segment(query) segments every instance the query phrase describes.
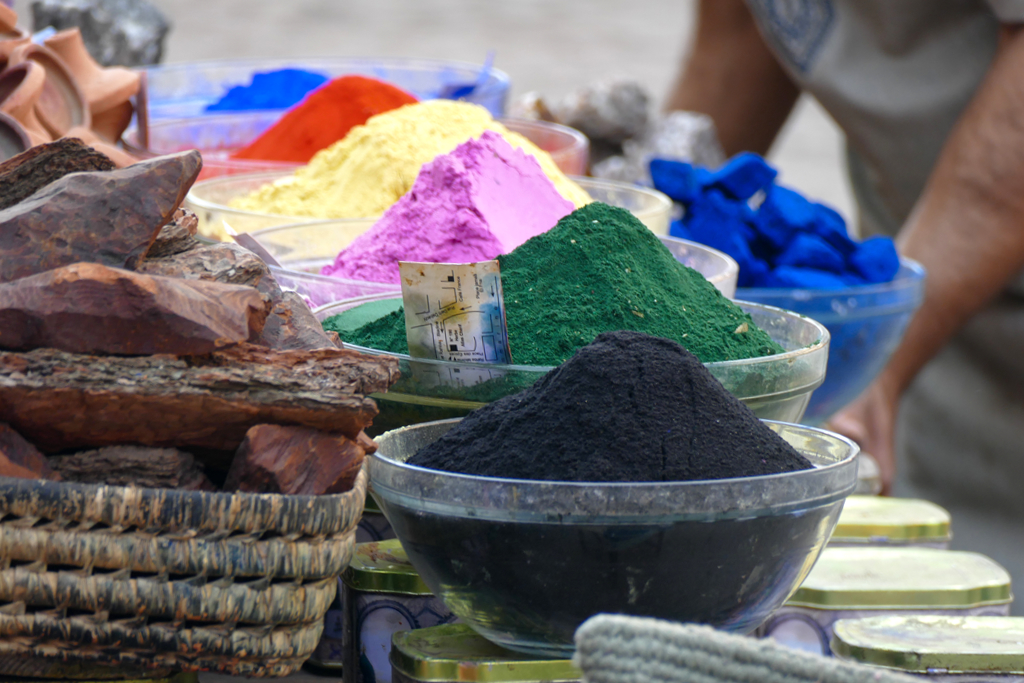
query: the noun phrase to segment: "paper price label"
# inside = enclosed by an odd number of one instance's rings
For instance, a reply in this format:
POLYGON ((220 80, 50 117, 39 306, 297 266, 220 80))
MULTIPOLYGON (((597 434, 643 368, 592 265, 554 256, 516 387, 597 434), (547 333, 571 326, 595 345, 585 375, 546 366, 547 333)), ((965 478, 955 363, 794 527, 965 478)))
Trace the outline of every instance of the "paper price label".
POLYGON ((499 266, 497 260, 467 264, 399 262, 408 346, 412 357, 451 361, 510 364, 512 360, 509 352, 499 266))

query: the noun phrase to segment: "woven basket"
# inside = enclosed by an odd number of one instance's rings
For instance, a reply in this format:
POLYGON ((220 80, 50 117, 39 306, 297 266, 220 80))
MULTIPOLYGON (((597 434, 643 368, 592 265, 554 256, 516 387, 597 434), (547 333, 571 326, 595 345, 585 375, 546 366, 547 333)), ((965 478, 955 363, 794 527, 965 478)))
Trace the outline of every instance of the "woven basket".
POLYGON ((252 676, 282 676, 296 671, 317 646, 323 627, 323 616, 335 595, 337 580, 353 556, 355 532, 365 501, 367 478, 365 469, 346 494, 318 496, 180 491, 0 478, 0 659, 23 675, 53 676, 110 667, 125 671, 211 671, 252 676))

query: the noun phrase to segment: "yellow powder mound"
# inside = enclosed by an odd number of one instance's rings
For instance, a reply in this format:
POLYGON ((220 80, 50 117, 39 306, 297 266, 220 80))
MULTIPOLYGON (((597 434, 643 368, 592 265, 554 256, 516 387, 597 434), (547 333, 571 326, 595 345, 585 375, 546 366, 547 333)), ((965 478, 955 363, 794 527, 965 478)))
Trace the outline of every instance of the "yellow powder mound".
POLYGON ((592 201, 588 194, 560 171, 549 155, 522 136, 509 130, 493 119, 485 108, 473 104, 444 100, 434 100, 409 105, 371 117, 364 125, 353 128, 346 137, 316 154, 307 165, 292 175, 232 201, 231 206, 238 209, 283 215, 322 218, 358 218, 379 216, 411 188, 422 166, 439 155, 447 153, 466 140, 477 137, 487 130, 497 131, 512 145, 534 156, 560 193, 579 207, 592 201))

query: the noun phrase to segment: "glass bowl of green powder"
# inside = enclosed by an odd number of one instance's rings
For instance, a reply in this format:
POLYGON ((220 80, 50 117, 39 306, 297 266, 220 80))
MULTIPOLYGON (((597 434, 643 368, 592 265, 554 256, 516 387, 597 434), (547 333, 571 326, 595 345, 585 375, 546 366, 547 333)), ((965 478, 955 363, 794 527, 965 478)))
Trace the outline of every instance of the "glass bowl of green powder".
MULTIPOLYGON (((760 357, 704 363, 713 375, 760 418, 799 423, 814 390, 824 381, 829 345, 829 332, 820 323, 798 314, 755 303, 735 302, 753 324, 765 331, 784 351, 760 357)), ((478 407, 525 389, 553 369, 554 365, 508 365, 459 362, 414 358, 405 353, 345 342, 345 347, 373 355, 389 355, 398 359, 401 377, 386 394, 374 394, 380 411, 368 433, 374 435, 403 426, 464 415, 478 407)), ((337 331, 343 341, 359 336, 368 341, 374 340, 366 332, 376 327, 377 346, 404 345, 404 323, 397 324, 402 315, 401 300, 395 293, 378 293, 319 307, 314 312, 327 329, 337 331)))
MULTIPOLYGON (((314 308, 376 293, 400 292, 399 284, 353 281, 318 274, 322 267, 333 262, 336 255, 350 239, 350 221, 316 221, 275 227, 257 231, 251 234, 281 265, 281 269, 274 268, 275 277, 287 279, 287 288, 295 290, 307 298, 314 308)), ((658 236, 659 240, 678 261, 700 273, 728 298, 733 298, 736 289, 738 266, 732 258, 722 252, 698 243, 666 236, 658 236)))

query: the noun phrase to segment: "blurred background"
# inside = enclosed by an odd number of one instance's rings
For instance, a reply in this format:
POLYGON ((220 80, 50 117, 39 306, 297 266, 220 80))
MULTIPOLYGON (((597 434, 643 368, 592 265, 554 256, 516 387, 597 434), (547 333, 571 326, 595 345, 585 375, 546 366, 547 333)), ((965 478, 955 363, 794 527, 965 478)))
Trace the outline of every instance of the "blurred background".
MULTIPOLYGON (((346 56, 443 58, 482 63, 490 49, 495 51, 495 66, 511 75, 513 98, 533 90, 550 99, 560 98, 576 88, 611 75, 625 75, 645 84, 658 108, 672 82, 681 58, 689 48, 697 3, 691 0, 649 0, 629 3, 618 0, 521 0, 499 3, 476 0, 376 0, 369 2, 334 0, 150 0, 173 24, 165 45, 164 62, 253 57, 346 56)), ((854 226, 853 204, 842 162, 843 135, 815 101, 804 97, 779 138, 769 158, 781 171, 781 181, 811 198, 831 204, 854 226)), ((24 17, 30 17, 29 0, 16 0, 15 6, 24 17)))

